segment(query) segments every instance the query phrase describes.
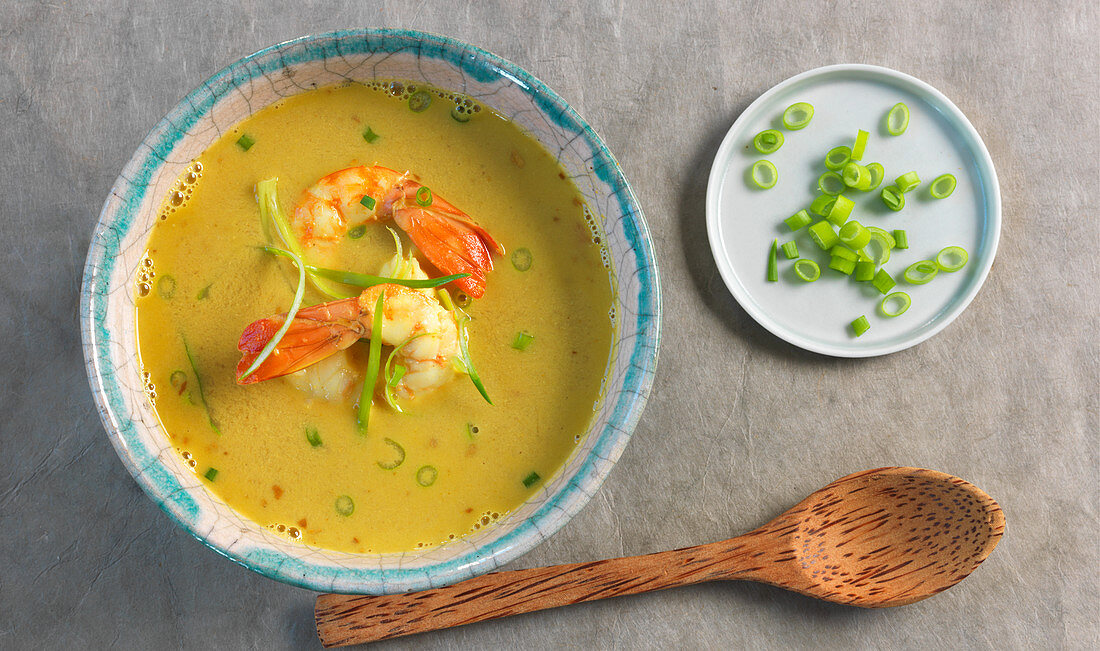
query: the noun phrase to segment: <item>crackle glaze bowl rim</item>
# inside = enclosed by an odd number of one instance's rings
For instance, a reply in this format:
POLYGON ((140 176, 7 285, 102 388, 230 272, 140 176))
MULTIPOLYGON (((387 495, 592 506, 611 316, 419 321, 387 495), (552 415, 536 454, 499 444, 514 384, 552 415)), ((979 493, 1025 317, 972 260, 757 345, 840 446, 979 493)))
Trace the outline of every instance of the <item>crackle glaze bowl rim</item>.
POLYGON ((95 227, 83 273, 80 308, 81 332, 87 373, 101 420, 120 458, 140 486, 176 524, 219 553, 260 574, 289 584, 320 591, 373 594, 405 592, 443 585, 490 571, 532 549, 560 528, 592 498, 623 451, 638 422, 652 386, 660 341, 661 302, 658 272, 652 243, 642 211, 616 160, 599 137, 561 97, 528 72, 494 54, 452 38, 417 31, 388 29, 352 29, 305 36, 269 47, 231 63, 188 94, 148 133, 113 185, 95 227), (418 69, 424 57, 466 78, 521 92, 543 120, 567 137, 557 156, 565 156, 565 147, 584 148, 587 173, 607 189, 607 200, 618 214, 600 223, 620 248, 609 262, 620 295, 628 285, 632 310, 622 310, 624 296, 616 295, 618 325, 615 342, 617 362, 609 363, 607 381, 621 369, 621 386, 610 386, 581 446, 544 489, 516 511, 529 510, 526 516, 511 523, 507 517, 474 543, 453 549, 440 560, 418 555, 406 567, 389 555, 340 554, 293 544, 265 538, 262 525, 237 516, 242 523, 261 529, 238 531, 248 544, 226 543, 226 533, 204 521, 222 515, 203 513, 203 503, 229 508, 182 471, 171 445, 151 452, 141 436, 164 436, 140 419, 136 372, 119 367, 120 354, 133 355, 130 364, 136 365, 136 341, 112 341, 109 319, 125 307, 111 301, 133 301, 133 277, 114 267, 128 237, 146 237, 134 233, 140 212, 153 198, 153 181, 191 128, 212 116, 224 98, 247 82, 281 72, 290 79, 293 67, 320 63, 324 68, 365 54, 367 62, 378 53, 384 59, 415 54, 418 69), (334 556, 349 562, 329 563, 334 556))

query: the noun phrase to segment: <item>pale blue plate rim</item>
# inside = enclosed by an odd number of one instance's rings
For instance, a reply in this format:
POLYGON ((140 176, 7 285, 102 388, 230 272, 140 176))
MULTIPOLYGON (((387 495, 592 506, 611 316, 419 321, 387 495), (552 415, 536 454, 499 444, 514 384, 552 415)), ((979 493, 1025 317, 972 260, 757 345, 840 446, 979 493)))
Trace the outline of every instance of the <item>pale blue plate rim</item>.
POLYGON ((210 548, 253 571, 282 582, 311 590, 362 593, 391 593, 424 589, 464 579, 497 567, 525 553, 550 536, 592 497, 606 478, 635 429, 652 388, 660 343, 662 303, 658 268, 649 231, 640 206, 613 155, 600 138, 560 96, 524 69, 490 52, 449 37, 411 30, 367 28, 334 31, 301 37, 267 47, 227 65, 188 94, 149 132, 112 187, 97 222, 84 268, 80 304, 82 345, 90 384, 100 418, 121 460, 145 492, 179 525, 210 548), (475 78, 502 77, 523 88, 551 120, 581 135, 596 154, 591 170, 612 188, 623 215, 624 232, 635 255, 631 272, 638 280, 637 306, 628 372, 609 421, 590 452, 569 483, 512 531, 487 546, 434 565, 391 569, 347 568, 315 564, 273 549, 227 550, 212 543, 196 526, 200 509, 177 479, 152 456, 137 436, 110 359, 105 300, 115 256, 147 188, 124 174, 136 168, 148 178, 187 129, 217 101, 216 88, 291 64, 341 54, 340 47, 362 42, 387 52, 416 48, 419 55, 441 58, 475 78), (113 211, 111 197, 121 200, 121 207, 113 211), (294 51, 304 57, 291 61, 294 51), (335 52, 325 50, 326 45, 335 45, 335 52))

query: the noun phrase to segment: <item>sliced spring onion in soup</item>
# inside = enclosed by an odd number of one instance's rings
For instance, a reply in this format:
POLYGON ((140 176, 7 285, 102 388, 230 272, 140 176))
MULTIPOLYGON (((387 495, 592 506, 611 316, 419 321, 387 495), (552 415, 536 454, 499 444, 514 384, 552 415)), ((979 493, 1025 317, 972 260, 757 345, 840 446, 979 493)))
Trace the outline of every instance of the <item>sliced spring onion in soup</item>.
POLYGON ((171 373, 169 380, 172 387, 180 394, 186 389, 187 376, 183 370, 176 370, 171 373))
POLYGON ((212 284, 209 284, 200 289, 196 296, 197 300, 203 300, 208 298, 210 290, 212 284))
POLYGON ((438 471, 434 466, 426 465, 418 469, 416 475, 416 482, 423 487, 428 487, 434 484, 438 476, 438 471))
POLYGON ((891 318, 899 316, 909 309, 912 300, 906 292, 895 292, 885 296, 881 301, 879 307, 879 311, 884 317, 891 318))
POLYGON ((299 274, 298 285, 291 306, 286 315, 283 323, 245 372, 241 375, 238 381, 245 379, 255 371, 271 354, 290 327, 297 312, 300 308, 304 294, 306 278, 306 266, 299 255, 287 251, 297 266, 299 274))
POLYGON ((539 481, 541 479, 540 475, 536 472, 533 471, 525 477, 522 482, 525 487, 529 488, 539 481))
POLYGON ((378 140, 380 136, 377 134, 368 126, 363 133, 363 138, 367 143, 372 144, 378 140))
POLYGON ((383 317, 384 292, 380 292, 375 304, 369 348, 367 367, 364 378, 364 382, 358 408, 358 419, 359 431, 360 435, 366 435, 369 423, 369 419, 372 400, 380 364, 382 338, 381 334, 383 317))
POLYGON ((192 369, 200 401, 206 413, 209 425, 216 434, 221 435, 220 429, 213 417, 205 398, 201 377, 198 371, 193 355, 186 339, 181 334, 181 338, 186 356, 192 369))
POLYGON ((782 133, 774 129, 770 129, 761 132, 754 137, 753 144, 757 151, 762 154, 770 154, 775 152, 783 145, 784 137, 782 133))
POLYGON ((360 224, 351 228, 347 232, 347 237, 350 239, 359 239, 365 235, 366 231, 366 227, 364 224, 360 224))
POLYGON ((351 516, 355 509, 354 502, 350 496, 342 495, 336 499, 334 506, 337 513, 342 516, 351 516))
POLYGON ((528 271, 531 267, 533 260, 532 252, 526 248, 517 248, 511 255, 511 261, 513 266, 519 271, 528 271))
POLYGON ((248 151, 255 143, 255 140, 247 134, 242 134, 235 143, 244 151, 248 151))
POLYGON ((787 107, 782 116, 782 122, 785 128, 789 130, 799 130, 805 128, 812 120, 814 113, 814 108, 811 104, 804 102, 798 102, 787 107))
POLYGON ((910 111, 906 104, 902 103, 898 103, 889 111, 885 119, 887 132, 892 135, 897 136, 903 134, 907 129, 910 117, 910 111))
POLYGON ((520 331, 516 333, 511 346, 514 350, 525 351, 534 340, 534 336, 524 331, 520 331))
POLYGON ((306 426, 305 431, 305 435, 306 439, 312 447, 317 447, 323 445, 317 428, 313 426, 306 426))
POLYGON ((941 271, 950 272, 954 272, 963 268, 966 264, 968 260, 968 253, 962 247, 956 246, 948 246, 938 252, 935 259, 935 263, 941 271))
POLYGON ((751 168, 751 179, 754 185, 761 189, 769 189, 775 186, 778 180, 778 172, 774 165, 770 161, 764 160, 760 160, 753 164, 751 168))
POLYGON ((214 482, 218 474, 218 469, 211 467, 204 473, 204 477, 209 481, 214 482))
POLYGON ((770 249, 769 254, 767 272, 767 281, 774 282, 778 281, 778 240, 773 238, 773 243, 770 249))
POLYGON ((955 189, 957 183, 956 179, 952 174, 946 173, 933 180, 930 186, 930 195, 936 199, 942 199, 951 195, 955 189))
POLYGON ((364 195, 360 200, 360 204, 369 210, 374 210, 376 204, 376 200, 369 195, 364 195))
MULTIPOLYGON (((317 278, 333 281, 362 288, 367 288, 382 284, 394 284, 416 289, 429 288, 436 288, 469 275, 465 273, 457 274, 431 279, 411 279, 377 276, 341 270, 330 269, 306 264, 305 268, 307 273, 317 278)), ((263 250, 269 253, 285 257, 292 257, 293 253, 288 251, 269 246, 263 246, 263 250)), ((337 298, 347 298, 358 295, 358 293, 345 293, 337 298)))
POLYGON ((431 190, 426 186, 422 186, 417 189, 415 196, 416 203, 422 207, 427 207, 432 205, 433 201, 433 196, 431 190))
POLYGON ((859 337, 871 328, 866 318, 866 317, 862 315, 850 323, 855 336, 859 337))
POLYGON ((387 470, 392 470, 397 468, 402 465, 406 457, 405 449, 397 442, 389 438, 383 438, 383 442, 391 448, 393 452, 393 456, 390 460, 384 461, 378 461, 377 464, 380 468, 387 470))

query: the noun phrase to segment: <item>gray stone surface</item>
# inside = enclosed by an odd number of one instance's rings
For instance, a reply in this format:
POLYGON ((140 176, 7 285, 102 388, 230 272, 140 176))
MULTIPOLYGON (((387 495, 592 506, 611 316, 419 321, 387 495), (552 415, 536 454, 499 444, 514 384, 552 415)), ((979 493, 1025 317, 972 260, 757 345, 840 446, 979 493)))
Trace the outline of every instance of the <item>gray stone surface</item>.
POLYGON ((753 583, 711 585, 573 607, 391 642, 380 647, 521 647, 695 648, 700 647, 1088 647, 1100 640, 1100 556, 1098 552, 1098 235, 1100 22, 1095 2, 827 2, 813 7, 793 2, 558 2, 548 6, 487 2, 344 2, 322 7, 299 2, 30 2, 3 0, 0 9, 0 648, 308 648, 317 644, 310 619, 314 594, 262 578, 225 560, 176 528, 139 490, 112 451, 94 410, 84 373, 77 324, 79 279, 93 224, 112 181, 145 133, 179 98, 225 64, 264 46, 307 33, 367 25, 419 28, 468 40, 520 64, 557 90, 604 136, 644 204, 660 261, 665 305, 663 350, 652 400, 633 440, 599 496, 553 539, 514 564, 521 567, 649 552, 728 537, 755 527, 837 476, 891 463, 931 467, 970 479, 1000 501, 1007 515, 1008 534, 988 561, 961 585, 928 601, 884 612, 829 605, 753 583), (734 302, 717 274, 704 233, 704 195, 708 166, 727 127, 757 95, 790 75, 838 61, 882 64, 915 75, 942 90, 970 117, 991 151, 1002 185, 1005 217, 1000 250, 988 281, 969 309, 943 333, 909 351, 865 361, 828 359, 792 348, 757 326, 734 302))

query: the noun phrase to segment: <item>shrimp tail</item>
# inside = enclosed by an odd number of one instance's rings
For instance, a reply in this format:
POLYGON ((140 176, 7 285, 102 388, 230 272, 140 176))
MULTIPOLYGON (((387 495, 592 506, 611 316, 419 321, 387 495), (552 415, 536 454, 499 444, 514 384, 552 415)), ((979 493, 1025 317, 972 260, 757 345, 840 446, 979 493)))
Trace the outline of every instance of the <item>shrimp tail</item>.
POLYGON ((484 295, 487 272, 493 269, 492 254, 504 255, 504 247, 491 237, 487 231, 471 221, 467 215, 438 196, 429 207, 422 207, 414 204, 397 207, 394 212, 394 222, 405 232, 433 265, 447 274, 466 273, 470 275, 454 283, 475 299, 484 295))
POLYGON ((279 329, 285 322, 285 314, 260 319, 247 326, 239 339, 238 348, 243 354, 236 368, 237 383, 244 385, 262 381, 298 371, 349 347, 359 339, 369 334, 359 318, 361 314, 360 302, 356 297, 321 304, 300 310, 272 352, 255 371, 246 377, 242 377, 279 329))

